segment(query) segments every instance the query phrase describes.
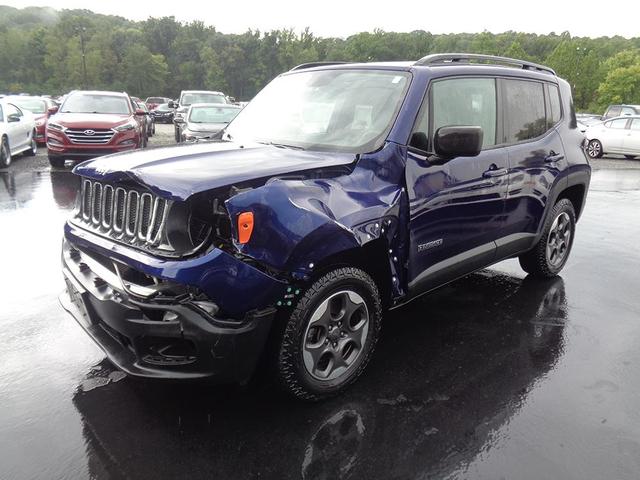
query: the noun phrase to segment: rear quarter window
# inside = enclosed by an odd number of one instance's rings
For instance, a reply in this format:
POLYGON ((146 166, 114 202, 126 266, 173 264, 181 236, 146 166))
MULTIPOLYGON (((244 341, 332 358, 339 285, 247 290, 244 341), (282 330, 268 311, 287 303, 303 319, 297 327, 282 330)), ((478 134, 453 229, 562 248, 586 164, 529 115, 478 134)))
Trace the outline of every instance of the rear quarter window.
POLYGON ((503 143, 517 143, 538 137, 545 133, 547 129, 543 83, 534 81, 508 79, 503 81, 504 101, 504 124, 503 143))

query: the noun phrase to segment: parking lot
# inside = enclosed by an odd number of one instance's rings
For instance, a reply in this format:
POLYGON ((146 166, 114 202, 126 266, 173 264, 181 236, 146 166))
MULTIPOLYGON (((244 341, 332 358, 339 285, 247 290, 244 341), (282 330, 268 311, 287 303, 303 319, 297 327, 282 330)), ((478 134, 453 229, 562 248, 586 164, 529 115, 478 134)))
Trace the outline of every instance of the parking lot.
MULTIPOLYGON (((560 277, 547 281, 527 279, 514 259, 462 279, 388 315, 377 354, 363 378, 344 395, 320 404, 301 404, 279 396, 262 380, 245 387, 170 384, 132 380, 112 368, 102 353, 58 305, 57 296, 64 286, 58 260, 62 225, 73 204, 79 181, 67 170, 51 170, 42 151, 34 158, 16 157, 10 169, 0 171, 0 233, 3 258, 0 363, 0 479, 47 478, 193 478, 477 478, 558 479, 637 478, 640 467, 640 379, 640 327, 637 297, 640 260, 635 244, 640 232, 640 162, 610 158, 595 161, 591 187, 571 259, 560 277)), ((173 143, 172 126, 159 125, 149 147, 173 143)))

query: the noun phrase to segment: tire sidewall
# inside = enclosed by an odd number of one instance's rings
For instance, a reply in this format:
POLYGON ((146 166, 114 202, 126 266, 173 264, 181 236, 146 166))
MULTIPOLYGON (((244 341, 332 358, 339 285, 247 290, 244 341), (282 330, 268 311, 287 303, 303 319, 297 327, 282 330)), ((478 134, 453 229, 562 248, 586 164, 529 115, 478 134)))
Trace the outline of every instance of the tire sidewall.
POLYGON ((593 139, 589 141, 589 146, 588 144, 587 152, 590 158, 594 159, 599 158, 603 155, 603 149, 602 144, 599 140, 595 139, 593 139), (592 144, 595 145, 599 145, 599 151, 595 156, 590 154, 590 148, 592 144))
MULTIPOLYGON (((381 327, 382 313, 381 301, 377 289, 372 290, 366 282, 357 277, 349 275, 344 275, 323 285, 308 298, 308 291, 313 291, 316 284, 324 279, 326 275, 318 280, 307 292, 290 315, 279 351, 279 365, 278 372, 281 379, 292 374, 299 385, 305 391, 321 397, 338 392, 345 388, 358 377, 368 362, 377 341, 381 327), (320 304, 328 297, 337 292, 348 288, 359 294, 365 301, 369 315, 369 329, 362 351, 348 372, 332 380, 322 381, 315 378, 308 372, 304 364, 303 355, 303 341, 311 315, 320 304)), ((360 270, 350 269, 365 275, 373 283, 369 276, 360 270)))
POLYGON ((552 212, 545 227, 543 238, 544 240, 545 257, 546 266, 549 272, 554 275, 562 270, 570 256, 576 232, 576 222, 575 213, 573 206, 569 200, 563 199, 557 203, 552 212), (550 231, 553 224, 557 217, 563 213, 567 213, 569 217, 571 228, 571 234, 567 251, 563 260, 558 266, 552 266, 546 256, 546 247, 550 231))
MULTIPOLYGON (((0 147, 3 151, 6 147, 7 156, 3 158, 0 158, 0 168, 8 168, 10 165, 12 160, 10 147, 6 138, 2 138, 2 142, 0 143, 0 147)), ((2 156, 2 154, 0 151, 0 156, 2 156)))

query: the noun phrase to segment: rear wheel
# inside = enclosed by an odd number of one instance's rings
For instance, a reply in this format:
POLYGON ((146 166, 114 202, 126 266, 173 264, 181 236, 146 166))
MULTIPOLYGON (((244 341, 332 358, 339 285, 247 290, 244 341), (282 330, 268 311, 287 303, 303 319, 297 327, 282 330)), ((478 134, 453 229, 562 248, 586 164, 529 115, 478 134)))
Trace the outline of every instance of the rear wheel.
POLYGON ((280 384, 287 393, 304 400, 319 400, 341 392, 361 375, 373 353, 381 328, 382 310, 380 297, 375 283, 368 274, 358 268, 341 268, 329 272, 317 280, 302 296, 300 300, 288 317, 280 343, 277 362, 277 376, 280 384))
POLYGON ((0 168, 7 168, 11 163, 11 153, 7 137, 3 137, 0 146, 0 168))
POLYGON ((589 142, 587 149, 587 152, 590 158, 594 159, 602 157, 603 153, 602 145, 600 141, 596 139, 594 139, 589 142))
POLYGON ((520 256, 519 261, 522 268, 529 274, 540 277, 553 277, 561 271, 568 259, 573 242, 575 230, 575 213, 572 203, 567 199, 562 199, 557 202, 547 220, 541 238, 533 249, 520 256))
POLYGON ((633 160, 637 157, 634 155, 624 155, 626 159, 633 160))
POLYGON ((37 153, 38 147, 36 139, 36 133, 35 130, 32 134, 31 139, 30 148, 24 152, 26 156, 35 156, 37 153))
POLYGON ((49 156, 48 159, 50 164, 53 168, 60 169, 64 168, 65 164, 65 159, 62 157, 49 156))

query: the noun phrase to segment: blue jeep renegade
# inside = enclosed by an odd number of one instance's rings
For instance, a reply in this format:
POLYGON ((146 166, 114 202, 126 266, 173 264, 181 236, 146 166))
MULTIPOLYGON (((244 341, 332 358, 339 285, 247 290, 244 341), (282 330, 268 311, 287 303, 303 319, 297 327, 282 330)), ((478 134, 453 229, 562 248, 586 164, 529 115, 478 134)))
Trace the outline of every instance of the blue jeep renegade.
POLYGON ((268 362, 282 388, 301 399, 320 399, 343 390, 364 371, 380 335, 382 314, 457 278, 507 258, 519 257, 522 268, 531 275, 555 276, 567 262, 590 180, 590 169, 576 122, 569 84, 547 67, 513 59, 467 54, 441 54, 412 62, 361 64, 304 64, 278 77, 262 90, 213 142, 111 155, 80 164, 73 171, 82 178, 77 208, 65 227, 62 255, 67 291, 60 297, 63 305, 120 369, 134 376, 169 379, 211 378, 218 381, 247 382, 259 363, 268 362))

